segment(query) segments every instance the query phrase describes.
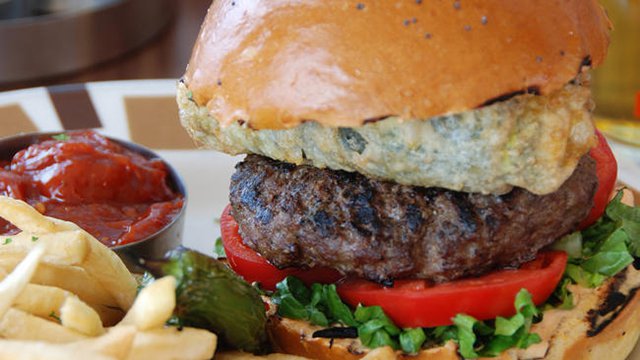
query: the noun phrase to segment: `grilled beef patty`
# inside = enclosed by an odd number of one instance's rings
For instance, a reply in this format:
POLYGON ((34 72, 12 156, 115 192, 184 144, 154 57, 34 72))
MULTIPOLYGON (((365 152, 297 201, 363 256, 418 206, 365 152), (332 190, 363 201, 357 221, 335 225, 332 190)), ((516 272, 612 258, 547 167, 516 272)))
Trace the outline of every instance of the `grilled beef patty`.
POLYGON ((296 166, 251 154, 238 165, 231 181, 231 206, 245 243, 279 268, 328 266, 346 274, 381 282, 407 277, 427 279, 434 282, 443 282, 462 277, 479 275, 497 268, 514 267, 533 258, 538 251, 560 237, 574 230, 580 221, 589 213, 597 186, 595 163, 588 155, 583 156, 571 177, 555 192, 545 195, 536 195, 518 187, 503 195, 486 195, 459 192, 437 188, 423 188, 370 179, 359 174, 305 166, 296 166))

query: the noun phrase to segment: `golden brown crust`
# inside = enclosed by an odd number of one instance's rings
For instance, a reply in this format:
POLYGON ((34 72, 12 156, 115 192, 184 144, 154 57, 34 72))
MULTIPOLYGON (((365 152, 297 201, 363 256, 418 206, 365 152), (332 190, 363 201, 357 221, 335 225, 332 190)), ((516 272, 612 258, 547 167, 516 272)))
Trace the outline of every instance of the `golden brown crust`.
POLYGON ((258 0, 252 1, 216 0, 210 9, 195 47, 185 78, 196 102, 209 108, 212 116, 223 126, 241 119, 256 129, 292 128, 307 120, 314 120, 324 125, 350 127, 362 125, 367 120, 396 115, 404 119, 423 119, 442 114, 469 110, 500 97, 527 90, 548 94, 575 78, 587 58, 594 67, 602 62, 606 52, 610 23, 597 0, 532 1, 493 0, 469 2, 453 1, 392 1, 258 0))
POLYGON ((270 336, 275 351, 321 360, 339 359, 346 360, 356 360, 362 358, 362 353, 354 353, 350 345, 352 342, 347 339, 330 341, 329 339, 315 338, 311 338, 306 324, 302 322, 275 316, 269 319, 269 328, 270 336))

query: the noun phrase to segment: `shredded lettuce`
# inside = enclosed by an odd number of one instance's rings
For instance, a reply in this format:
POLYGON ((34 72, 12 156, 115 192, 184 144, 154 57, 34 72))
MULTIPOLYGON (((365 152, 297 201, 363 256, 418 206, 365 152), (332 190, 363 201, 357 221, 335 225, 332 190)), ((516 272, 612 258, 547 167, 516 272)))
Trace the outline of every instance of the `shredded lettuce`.
POLYGON ((399 336, 400 345, 402 349, 405 353, 411 354, 415 354, 420 351, 422 346, 427 339, 425 332, 422 328, 409 328, 407 329, 403 329, 399 336))
POLYGON ((584 287, 593 288, 599 286, 607 279, 614 276, 633 262, 634 257, 638 257, 640 249, 640 208, 630 207, 621 202, 623 192, 619 191, 607 206, 605 213, 596 223, 580 232, 575 232, 561 239, 553 245, 554 249, 566 251, 569 256, 569 260, 562 279, 549 302, 553 306, 559 306, 566 309, 572 305, 572 297, 567 288, 567 284, 574 283, 584 287))
POLYGON ((634 261, 627 246, 628 241, 628 237, 622 228, 619 228, 610 234, 601 242, 594 245, 591 256, 582 259, 581 266, 583 269, 591 273, 597 273, 609 277, 613 276, 625 268, 634 261))
POLYGON ((528 291, 521 289, 515 299, 516 314, 509 318, 498 317, 493 321, 480 321, 468 315, 458 314, 453 320, 455 329, 441 329, 444 335, 442 340, 452 339, 458 343, 460 353, 464 358, 493 357, 497 356, 504 351, 510 348, 517 347, 523 349, 541 341, 540 337, 534 333, 530 333, 531 326, 535 318, 539 315, 539 311, 534 304, 528 291))
POLYGON ((382 346, 388 345, 395 349, 399 349, 399 344, 396 339, 402 332, 385 314, 381 307, 377 306, 372 306, 368 307, 362 306, 358 306, 355 311, 355 319, 358 323, 358 331, 359 337, 364 345, 371 348, 376 348, 382 346))
POLYGON ((277 290, 272 297, 272 301, 278 305, 278 313, 282 316, 294 319, 300 319, 308 321, 315 325, 324 326, 329 326, 329 318, 325 314, 327 311, 324 306, 324 302, 321 303, 323 294, 323 287, 319 284, 315 284, 311 291, 297 277, 289 276, 276 285, 277 290))
POLYGON ((331 317, 344 324, 350 326, 357 326, 361 323, 355 320, 352 312, 348 306, 344 303, 342 301, 337 293, 335 284, 323 285, 323 291, 322 298, 325 303, 331 317))
POLYGON ((554 243, 551 248, 554 250, 558 250, 566 252, 570 258, 578 258, 582 257, 582 234, 578 231, 565 236, 554 243))
POLYGON ((574 300, 572 294, 567 287, 568 285, 572 283, 571 279, 565 276, 563 277, 554 291, 542 308, 545 310, 552 308, 557 308, 565 310, 572 309, 574 300))
POLYGON ((622 195, 623 195, 621 190, 607 207, 605 212, 607 218, 618 223, 627 236, 626 243, 631 253, 635 258, 640 257, 640 208, 628 206, 621 202, 622 195))
POLYGON ((468 315, 460 314, 452 319, 454 324, 431 329, 413 328, 400 329, 379 306, 358 306, 353 311, 340 298, 333 284, 328 285, 314 284, 309 288, 297 278, 290 276, 276 285, 277 290, 272 297, 274 303, 278 304, 278 315, 285 317, 305 320, 317 325, 326 327, 332 324, 339 324, 357 329, 358 336, 364 346, 371 348, 389 346, 396 350, 400 349, 405 353, 416 354, 426 342, 443 343, 449 339, 458 343, 460 354, 466 358, 474 358, 480 356, 496 356, 506 349, 513 347, 525 348, 532 344, 540 341, 538 335, 530 333, 531 324, 539 312, 531 300, 531 295, 524 289, 517 294, 515 301, 516 314, 509 318, 499 317, 493 321, 480 321, 468 315))
POLYGON ((215 259, 226 259, 226 254, 223 243, 221 237, 219 237, 215 240, 213 254, 215 259))

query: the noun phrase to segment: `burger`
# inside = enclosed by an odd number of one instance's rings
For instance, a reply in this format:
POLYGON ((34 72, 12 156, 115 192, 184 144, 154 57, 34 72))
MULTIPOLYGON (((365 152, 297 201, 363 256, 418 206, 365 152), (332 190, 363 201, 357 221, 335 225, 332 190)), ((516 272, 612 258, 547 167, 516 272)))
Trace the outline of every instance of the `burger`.
POLYGON ((632 264, 640 253, 639 210, 622 203, 623 192, 615 194, 616 164, 606 141, 593 127, 588 71, 605 59, 611 24, 596 0, 530 1, 487 0, 482 2, 438 0, 370 1, 216 0, 207 14, 178 94, 181 122, 198 145, 234 155, 247 154, 231 178, 230 205, 222 216, 223 241, 230 266, 249 282, 256 282, 272 296, 269 329, 275 350, 318 359, 394 358, 449 359, 500 356, 504 359, 577 359, 626 358, 639 336, 639 274, 632 264))

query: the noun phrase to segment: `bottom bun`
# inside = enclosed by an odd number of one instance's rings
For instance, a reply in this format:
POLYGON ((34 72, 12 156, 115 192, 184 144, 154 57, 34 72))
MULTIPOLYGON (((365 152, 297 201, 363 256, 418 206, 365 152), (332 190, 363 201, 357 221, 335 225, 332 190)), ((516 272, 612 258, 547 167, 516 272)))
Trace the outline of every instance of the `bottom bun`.
MULTIPOLYGON (((569 287, 573 294, 575 307, 570 310, 553 309, 545 311, 543 321, 533 325, 532 330, 540 335, 542 342, 531 346, 527 349, 511 349, 492 359, 506 360, 525 359, 604 359, 611 360, 624 359, 631 353, 640 334, 640 297, 637 293, 640 286, 640 272, 631 266, 597 288, 589 289, 574 285, 569 287)), ((272 316, 269 322, 269 331, 275 350, 312 359, 368 359, 394 359, 437 360, 460 359, 455 342, 449 342, 442 346, 423 350, 418 355, 404 355, 388 347, 371 350, 364 347, 358 339, 337 339, 313 338, 312 334, 321 328, 302 321, 272 316)))

